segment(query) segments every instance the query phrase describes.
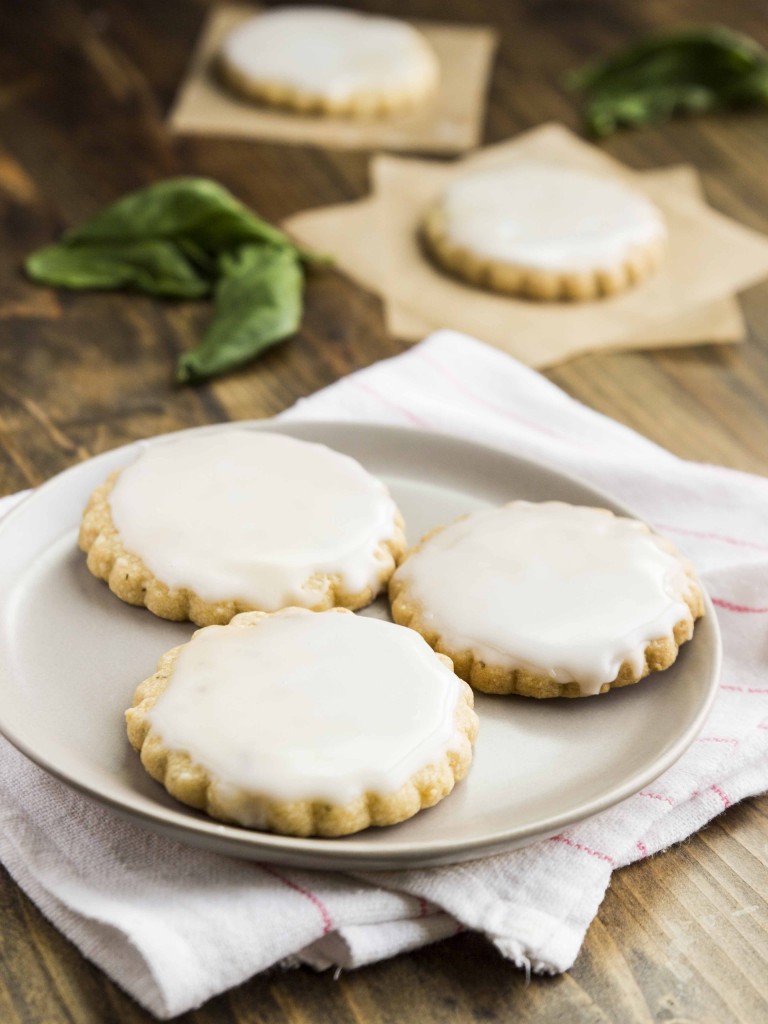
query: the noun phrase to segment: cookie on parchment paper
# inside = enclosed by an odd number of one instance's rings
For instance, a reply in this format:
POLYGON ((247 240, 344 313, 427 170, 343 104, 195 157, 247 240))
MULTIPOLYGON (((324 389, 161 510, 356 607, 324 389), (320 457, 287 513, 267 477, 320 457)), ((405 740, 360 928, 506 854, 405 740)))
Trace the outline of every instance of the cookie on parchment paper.
POLYGON ((417 28, 396 19, 329 7, 286 7, 254 15, 233 29, 223 42, 218 67, 223 80, 242 97, 272 106, 291 109, 303 113, 354 117, 381 116, 408 109, 423 103, 436 91, 439 80, 439 62, 429 42, 417 28))
POLYGON ((435 650, 450 656, 457 673, 479 691, 544 698, 592 696, 639 681, 651 672, 668 668, 677 658, 679 647, 693 635, 694 621, 704 614, 703 596, 690 564, 667 542, 638 520, 617 516, 607 510, 555 502, 533 503, 518 500, 505 506, 476 512, 431 532, 407 555, 391 579, 389 589, 394 621, 417 630, 435 650))
POLYGON ((239 612, 251 610, 273 611, 292 605, 321 610, 337 606, 355 609, 368 605, 384 587, 406 546, 402 518, 385 485, 351 458, 325 446, 274 433, 234 428, 196 432, 147 445, 132 464, 111 475, 92 495, 84 513, 79 539, 91 573, 104 580, 120 599, 171 620, 189 619, 199 625, 224 624, 239 612))
POLYGON ((668 233, 661 213, 647 197, 619 180, 552 165, 531 162, 477 171, 453 181, 426 212, 420 229, 424 244, 436 264, 465 282, 501 293, 542 300, 590 300, 616 294, 643 280, 662 263, 668 233))
POLYGON ((338 836, 402 821, 445 798, 469 769, 477 726, 471 689, 453 673, 449 659, 436 653, 413 630, 339 609, 319 613, 290 609, 271 614, 255 612, 238 615, 230 624, 200 629, 188 643, 165 654, 154 675, 137 687, 133 707, 126 712, 129 739, 147 771, 179 800, 218 819, 256 829, 297 836, 338 836))

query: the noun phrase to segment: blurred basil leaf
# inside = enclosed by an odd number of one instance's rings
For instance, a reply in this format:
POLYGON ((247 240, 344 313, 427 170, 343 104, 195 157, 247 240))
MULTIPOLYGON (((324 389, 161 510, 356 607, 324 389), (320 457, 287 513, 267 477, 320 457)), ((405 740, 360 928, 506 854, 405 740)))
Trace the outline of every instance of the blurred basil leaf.
POLYGON ((26 273, 36 282, 74 289, 133 289, 168 298, 197 298, 214 294, 215 316, 201 344, 180 358, 177 373, 178 381, 187 382, 203 379, 244 363, 268 347, 296 332, 301 321, 304 274, 302 264, 321 265, 329 260, 295 246, 288 236, 256 215, 219 184, 206 178, 185 177, 164 180, 123 197, 80 227, 67 231, 60 243, 32 253, 25 262, 26 273))
POLYGON ((211 280, 198 271, 175 243, 162 241, 146 240, 123 242, 112 241, 107 244, 86 243, 74 246, 65 244, 51 245, 30 255, 25 262, 26 273, 36 282, 73 289, 113 289, 132 288, 154 295, 175 298, 200 298, 211 292, 211 280))
POLYGON ((69 244, 152 239, 185 240, 196 243, 204 252, 217 253, 245 241, 260 241, 275 245, 291 245, 287 236, 254 214, 221 185, 209 179, 194 177, 184 177, 164 180, 123 197, 80 227, 66 233, 64 241, 69 244))
POLYGON ((295 333, 299 327, 302 311, 303 274, 297 252, 291 248, 278 248, 247 244, 233 253, 224 253, 220 260, 220 275, 215 290, 215 317, 201 343, 179 358, 177 378, 182 383, 196 381, 239 366, 260 354, 267 348, 295 333))
POLYGON ((700 113, 712 110, 768 105, 768 53, 751 38, 720 26, 705 26, 647 38, 608 58, 591 63, 569 76, 569 86, 586 94, 586 126, 592 134, 603 138, 622 126, 635 127, 666 120, 680 113, 700 113))

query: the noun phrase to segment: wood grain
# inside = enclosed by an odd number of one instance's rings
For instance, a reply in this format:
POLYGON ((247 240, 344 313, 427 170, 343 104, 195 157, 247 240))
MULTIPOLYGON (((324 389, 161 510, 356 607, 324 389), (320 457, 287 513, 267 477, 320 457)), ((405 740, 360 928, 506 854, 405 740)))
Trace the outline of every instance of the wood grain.
MULTIPOLYGON (((332 271, 311 282, 304 326, 297 337, 250 367, 206 387, 180 389, 171 384, 175 356, 197 340, 210 310, 203 304, 165 304, 140 297, 57 294, 31 286, 18 271, 24 254, 127 190, 173 173, 214 176, 273 221, 306 207, 361 197, 367 188, 367 155, 223 140, 169 137, 163 122, 207 5, 183 0, 38 0, 0 9, 0 225, 5 243, 0 249, 0 494, 27 487, 96 452, 154 433, 230 418, 269 416, 356 368, 402 351, 403 346, 385 335, 378 301, 332 271)), ((479 937, 466 934, 406 956, 335 978, 305 970, 265 974, 180 1019, 186 1022, 375 1024, 500 1021, 757 1023, 768 1018, 768 797, 734 806, 688 843, 617 873, 576 965, 564 977, 527 980, 479 937)), ((743 299, 750 330, 749 344, 581 357, 547 374, 572 395, 686 457, 768 474, 768 283, 752 289, 743 299)), ((547 119, 579 127, 578 103, 563 87, 563 75, 585 58, 631 40, 638 32, 724 19, 768 45, 768 25, 760 4, 737 0, 724 7, 713 0, 439 0, 366 0, 354 6, 422 17, 495 24, 502 40, 490 93, 485 142, 498 141, 547 119)), ((0 1020, 8 1024, 142 1022, 150 1019, 50 925, 4 873, 0 873, 0 1020)), ((708 197, 717 208, 762 231, 768 231, 768 117, 760 112, 688 120, 610 139, 605 151, 639 169, 690 161, 702 171, 708 197)))

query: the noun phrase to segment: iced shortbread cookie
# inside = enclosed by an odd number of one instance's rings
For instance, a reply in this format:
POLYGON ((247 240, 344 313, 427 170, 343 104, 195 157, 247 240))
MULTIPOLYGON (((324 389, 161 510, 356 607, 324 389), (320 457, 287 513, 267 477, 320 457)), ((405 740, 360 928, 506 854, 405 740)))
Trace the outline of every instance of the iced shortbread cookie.
POLYGON ((384 484, 351 458, 321 445, 261 431, 231 429, 190 435, 146 446, 134 462, 115 474, 93 493, 83 516, 79 546, 88 553, 88 566, 122 601, 144 606, 164 619, 190 619, 199 625, 228 622, 237 612, 255 609, 273 611, 293 604, 315 610, 338 606, 358 608, 370 603, 386 583, 405 547, 402 519, 384 484))
POLYGON ((617 180, 547 164, 527 163, 481 171, 459 179, 447 188, 425 215, 421 230, 428 250, 440 266, 468 282, 500 292, 545 300, 588 300, 617 293, 646 277, 662 261, 667 234, 662 215, 649 199, 617 180))
POLYGON ((680 644, 692 637, 694 620, 704 614, 703 597, 690 566, 670 544, 636 520, 615 516, 608 510, 550 502, 539 504, 517 501, 500 508, 479 511, 432 532, 407 556, 389 583, 394 620, 417 630, 438 651, 452 658, 457 673, 479 690, 494 693, 516 693, 536 697, 589 696, 638 681, 652 671, 666 668, 675 661, 680 644))
POLYGON ((329 7, 288 7, 268 11, 249 18, 233 30, 224 41, 220 56, 220 71, 229 85, 246 98, 303 112, 353 116, 380 115, 410 107, 424 101, 436 88, 439 77, 439 63, 429 43, 417 29, 398 20, 329 7))
POLYGON ((129 738, 147 771, 178 799, 221 820, 239 823, 248 827, 299 836, 336 836, 402 821, 445 797, 468 771, 478 724, 470 688, 452 673, 450 660, 433 652, 417 633, 394 624, 336 609, 323 613, 290 608, 274 614, 255 612, 238 615, 228 626, 213 626, 196 632, 190 642, 165 654, 155 674, 137 688, 133 707, 126 713, 129 738))

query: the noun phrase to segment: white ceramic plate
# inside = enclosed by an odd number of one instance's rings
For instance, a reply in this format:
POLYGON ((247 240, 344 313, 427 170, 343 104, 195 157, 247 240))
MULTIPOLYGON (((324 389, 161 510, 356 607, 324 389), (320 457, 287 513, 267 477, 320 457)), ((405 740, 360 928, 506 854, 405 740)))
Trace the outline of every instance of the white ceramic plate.
MULTIPOLYGON (((152 673, 160 654, 191 636, 193 625, 164 622, 143 609, 127 607, 88 572, 76 544, 78 521, 89 493, 113 470, 135 457, 136 444, 107 453, 75 467, 46 483, 7 516, 0 526, 0 730, 35 762, 71 785, 145 827, 224 854, 309 867, 376 869, 458 862, 523 845, 601 811, 647 785, 677 759, 696 736, 715 693, 719 669, 719 637, 712 607, 672 668, 625 689, 590 699, 539 701, 516 697, 477 696, 481 727, 472 771, 447 800, 397 827, 370 830, 339 840, 286 838, 222 825, 175 802, 145 773, 125 737, 123 717, 137 683, 152 673)), ((474 509, 519 498, 596 504, 627 511, 594 489, 545 468, 495 450, 441 436, 360 424, 279 424, 263 421, 247 425, 324 443, 355 458, 388 483, 404 515, 412 542, 433 526, 474 509)), ((383 601, 365 613, 387 616, 383 601)))

